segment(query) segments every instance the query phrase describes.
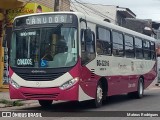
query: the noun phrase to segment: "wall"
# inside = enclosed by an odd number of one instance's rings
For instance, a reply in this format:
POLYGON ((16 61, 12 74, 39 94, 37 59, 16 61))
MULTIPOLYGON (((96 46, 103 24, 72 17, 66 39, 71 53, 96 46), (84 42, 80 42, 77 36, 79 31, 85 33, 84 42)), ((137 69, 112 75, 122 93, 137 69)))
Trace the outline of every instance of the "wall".
MULTIPOLYGON (((30 1, 32 2, 38 3, 45 6, 53 9, 54 7, 54 0, 32 0, 30 1)), ((25 2, 27 2, 31 0, 28 0, 23 0, 25 2)))
POLYGON ((7 10, 7 26, 12 26, 13 21, 15 17, 22 15, 30 14, 34 13, 43 12, 51 12, 54 10, 52 9, 47 7, 41 4, 37 3, 34 3, 33 2, 25 4, 25 6, 21 8, 19 8, 7 10), (39 7, 41 8, 38 8, 39 7))
POLYGON ((70 11, 70 4, 69 0, 59 0, 60 2, 59 6, 60 4, 60 11, 70 11))

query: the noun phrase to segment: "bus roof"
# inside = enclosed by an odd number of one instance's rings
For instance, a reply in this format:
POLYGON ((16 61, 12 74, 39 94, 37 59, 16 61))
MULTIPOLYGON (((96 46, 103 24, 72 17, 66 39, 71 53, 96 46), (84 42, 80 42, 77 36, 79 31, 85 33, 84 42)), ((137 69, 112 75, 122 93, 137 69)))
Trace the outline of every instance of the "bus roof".
POLYGON ((31 16, 34 15, 38 15, 53 14, 65 14, 63 13, 68 14, 73 14, 77 16, 78 18, 82 18, 85 19, 90 22, 95 24, 103 26, 107 28, 111 28, 109 29, 120 31, 127 34, 131 34, 131 35, 139 37, 145 39, 152 41, 154 41, 155 43, 156 39, 152 37, 151 37, 135 31, 119 26, 112 23, 107 22, 101 19, 96 18, 79 12, 70 12, 64 11, 62 12, 51 12, 39 13, 35 13, 26 15, 22 15, 17 17, 16 16, 14 20, 18 18, 31 16))
POLYGON ((116 25, 112 23, 107 22, 101 19, 99 19, 89 16, 85 15, 87 16, 85 16, 88 22, 89 20, 92 24, 93 23, 103 26, 107 28, 109 28, 113 30, 115 30, 128 34, 138 37, 152 41, 154 41, 155 43, 156 39, 152 37, 146 35, 132 30, 127 28, 116 25))

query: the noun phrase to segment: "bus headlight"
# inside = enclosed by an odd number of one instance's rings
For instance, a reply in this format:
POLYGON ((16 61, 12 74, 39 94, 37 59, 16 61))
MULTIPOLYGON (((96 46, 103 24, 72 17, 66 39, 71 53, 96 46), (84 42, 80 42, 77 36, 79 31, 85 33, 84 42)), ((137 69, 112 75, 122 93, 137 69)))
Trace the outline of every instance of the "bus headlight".
POLYGON ((58 88, 62 89, 60 90, 64 90, 69 88, 78 82, 79 78, 78 77, 73 79, 72 79, 66 82, 58 88))
POLYGON ((21 87, 17 84, 19 83, 17 83, 13 80, 11 78, 10 83, 14 88, 19 89, 21 87))

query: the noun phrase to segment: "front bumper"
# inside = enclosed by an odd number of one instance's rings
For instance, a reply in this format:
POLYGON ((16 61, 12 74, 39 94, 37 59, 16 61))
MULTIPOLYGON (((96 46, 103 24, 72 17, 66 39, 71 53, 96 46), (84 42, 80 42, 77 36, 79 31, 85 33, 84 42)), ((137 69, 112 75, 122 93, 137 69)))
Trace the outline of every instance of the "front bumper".
POLYGON ((11 84, 9 85, 10 97, 12 99, 18 99, 35 100, 54 100, 56 101, 61 100, 70 101, 68 100, 73 101, 78 100, 78 84, 76 84, 70 88, 65 90, 62 90, 57 87, 55 88, 33 88, 21 87, 18 89, 14 88, 11 84))

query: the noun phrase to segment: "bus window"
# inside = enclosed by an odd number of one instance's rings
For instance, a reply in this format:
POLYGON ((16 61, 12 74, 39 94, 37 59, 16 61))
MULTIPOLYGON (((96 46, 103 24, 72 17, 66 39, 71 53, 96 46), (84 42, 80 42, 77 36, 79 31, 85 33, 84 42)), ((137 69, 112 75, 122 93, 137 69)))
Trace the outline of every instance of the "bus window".
POLYGON ((11 44, 13 48, 13 50, 11 50, 11 65, 15 66, 24 67, 38 67, 38 55, 39 51, 38 47, 40 36, 40 30, 36 29, 29 29, 31 30, 26 30, 16 31, 13 35, 14 44, 12 41, 12 44, 11 44), (26 64, 23 62, 19 62, 22 61, 26 60, 26 59, 30 61, 30 63, 26 64))
POLYGON ((77 31, 75 28, 69 27, 64 27, 58 30, 58 31, 54 28, 44 28, 44 27, 40 29, 35 29, 23 30, 14 32, 13 36, 14 44, 13 43, 11 47, 15 49, 11 51, 12 56, 11 63, 12 66, 25 67, 46 67, 50 68, 69 67, 75 65, 77 61, 77 47, 76 45, 77 31), (27 60, 26 59, 31 62, 27 64, 24 62, 20 62, 25 60, 27 60))
POLYGON ((142 40, 138 38, 135 38, 135 44, 136 58, 139 59, 143 59, 143 53, 142 44, 142 40))
POLYGON ((98 26, 97 33, 97 41, 96 48, 97 54, 110 55, 111 55, 111 46, 110 31, 109 30, 99 27, 98 26))
POLYGON ((84 29, 81 29, 81 52, 84 53, 86 51, 84 38, 84 29))
POLYGON ((124 56, 124 52, 123 43, 123 35, 120 33, 114 31, 112 32, 113 44, 113 55, 116 56, 120 57, 124 56))
POLYGON ((134 58, 135 57, 134 50, 134 41, 133 37, 126 35, 124 36, 125 40, 125 49, 126 57, 129 58, 134 58))
POLYGON ((151 56, 150 45, 149 41, 143 41, 143 46, 144 58, 147 60, 151 59, 151 56))
POLYGON ((156 56, 155 47, 155 43, 151 42, 150 41, 151 51, 151 59, 154 60, 155 60, 156 56))

